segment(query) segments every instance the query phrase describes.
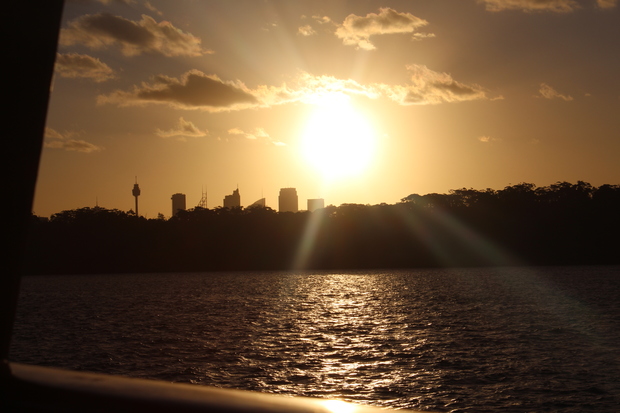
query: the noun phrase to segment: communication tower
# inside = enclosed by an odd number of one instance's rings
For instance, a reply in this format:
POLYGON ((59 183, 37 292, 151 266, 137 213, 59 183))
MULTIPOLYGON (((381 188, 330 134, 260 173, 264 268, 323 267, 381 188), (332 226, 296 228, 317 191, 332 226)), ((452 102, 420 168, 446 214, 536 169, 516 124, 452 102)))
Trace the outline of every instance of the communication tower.
POLYGON ((206 193, 203 188, 202 192, 202 196, 200 201, 197 206, 197 207, 204 208, 206 209, 207 207, 207 193, 206 193))
POLYGON ((139 196, 141 192, 139 186, 137 182, 137 177, 136 175, 136 180, 134 185, 133 187, 132 194, 135 198, 135 212, 136 216, 140 216, 138 214, 138 196, 139 196))

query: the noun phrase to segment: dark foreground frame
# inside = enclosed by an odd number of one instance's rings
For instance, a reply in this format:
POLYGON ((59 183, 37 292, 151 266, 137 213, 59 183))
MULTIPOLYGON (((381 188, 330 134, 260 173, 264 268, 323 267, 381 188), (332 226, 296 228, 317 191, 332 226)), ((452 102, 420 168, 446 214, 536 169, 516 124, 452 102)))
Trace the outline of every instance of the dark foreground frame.
POLYGON ((233 390, 186 384, 172 384, 164 382, 63 370, 59 369, 10 363, 13 379, 8 389, 12 396, 6 411, 51 412, 139 412, 146 411, 150 413, 169 412, 181 413, 190 412, 220 412, 307 413, 311 412, 322 413, 377 413, 384 410, 372 407, 360 406, 329 400, 278 396, 247 391, 233 390))
POLYGON ((147 411, 152 413, 163 412, 262 412, 269 413, 292 412, 355 412, 364 413, 379 412, 378 408, 359 406, 327 400, 278 396, 245 391, 220 389, 194 385, 178 384, 72 371, 8 362, 11 334, 19 292, 21 255, 23 242, 31 217, 32 203, 41 151, 63 4, 63 0, 46 0, 37 2, 14 1, 4 6, 3 39, 9 44, 5 78, 5 84, 13 90, 2 93, 9 108, 5 113, 5 142, 1 152, 6 170, 3 201, 8 209, 3 221, 8 226, 2 230, 6 269, 0 277, 0 412, 126 412, 147 411))

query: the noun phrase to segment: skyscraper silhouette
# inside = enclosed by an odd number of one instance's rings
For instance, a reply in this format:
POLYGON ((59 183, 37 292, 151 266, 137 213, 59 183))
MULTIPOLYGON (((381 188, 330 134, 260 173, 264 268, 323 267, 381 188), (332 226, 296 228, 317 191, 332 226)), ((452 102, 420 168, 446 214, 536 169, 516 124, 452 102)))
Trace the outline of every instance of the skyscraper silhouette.
POLYGON ((226 208, 230 208, 239 207, 241 206, 240 199, 239 188, 235 189, 231 195, 226 195, 223 201, 223 206, 226 208))
POLYGON ((279 212, 298 212, 298 198, 297 193, 295 188, 281 188, 278 199, 279 203, 279 212))
POLYGON ((172 195, 171 200, 172 198, 172 216, 176 215, 179 210, 185 210, 186 208, 186 195, 181 193, 177 193, 172 195))
POLYGON ((312 212, 313 211, 324 208, 324 199, 320 198, 318 199, 308 199, 307 202, 307 207, 308 211, 312 212))

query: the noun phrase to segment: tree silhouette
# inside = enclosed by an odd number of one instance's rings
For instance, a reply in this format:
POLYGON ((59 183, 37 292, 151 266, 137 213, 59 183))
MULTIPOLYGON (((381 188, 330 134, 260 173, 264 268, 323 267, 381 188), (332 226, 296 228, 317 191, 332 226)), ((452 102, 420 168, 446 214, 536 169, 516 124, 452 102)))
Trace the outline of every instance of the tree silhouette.
POLYGON ((618 263, 620 246, 620 186, 607 184, 597 188, 583 181, 575 183, 558 182, 543 188, 527 182, 508 186, 500 190, 453 189, 447 194, 408 195, 395 205, 344 204, 338 207, 331 205, 315 212, 279 213, 268 207, 206 209, 198 207, 181 211, 167 221, 161 214, 155 219, 146 219, 129 212, 98 207, 61 211, 45 222, 33 216, 23 266, 25 273, 90 273, 291 269, 303 264, 303 268, 387 268, 425 266, 468 265, 605 264, 618 263))

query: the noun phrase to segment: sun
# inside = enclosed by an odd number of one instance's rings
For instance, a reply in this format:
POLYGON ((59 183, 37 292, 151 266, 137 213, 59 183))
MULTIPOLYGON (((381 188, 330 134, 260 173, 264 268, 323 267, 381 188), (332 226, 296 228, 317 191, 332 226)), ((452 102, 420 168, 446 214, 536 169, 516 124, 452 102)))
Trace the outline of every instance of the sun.
POLYGON ((341 178, 357 176, 366 170, 372 160, 376 141, 374 131, 367 121, 351 104, 349 96, 339 93, 333 93, 314 99, 315 109, 309 118, 301 138, 301 149, 304 159, 327 181, 333 181, 341 178))

